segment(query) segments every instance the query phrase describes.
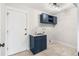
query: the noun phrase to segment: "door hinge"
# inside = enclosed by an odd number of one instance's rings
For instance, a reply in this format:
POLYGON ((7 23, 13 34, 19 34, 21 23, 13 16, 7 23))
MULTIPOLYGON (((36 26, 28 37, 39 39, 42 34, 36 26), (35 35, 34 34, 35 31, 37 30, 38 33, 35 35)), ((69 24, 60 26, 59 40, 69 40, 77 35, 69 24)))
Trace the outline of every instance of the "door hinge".
POLYGON ((8 29, 7 32, 8 34, 8 29))
POLYGON ((8 51, 8 46, 7 49, 8 51))

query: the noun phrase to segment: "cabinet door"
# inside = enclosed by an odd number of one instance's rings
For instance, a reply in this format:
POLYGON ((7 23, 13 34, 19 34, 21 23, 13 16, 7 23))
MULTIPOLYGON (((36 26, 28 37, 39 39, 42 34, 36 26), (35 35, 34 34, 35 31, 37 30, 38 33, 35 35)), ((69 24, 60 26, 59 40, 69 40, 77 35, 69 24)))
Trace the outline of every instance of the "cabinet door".
POLYGON ((42 37, 38 37, 38 51, 40 52, 42 49, 42 37))
POLYGON ((38 53, 39 51, 39 44, 38 39, 39 38, 35 37, 33 43, 34 41, 34 48, 32 50, 34 54, 38 53))
POLYGON ((34 39, 30 34, 30 49, 33 49, 34 47, 34 39))
POLYGON ((47 47, 47 41, 46 36, 42 36, 42 50, 46 49, 47 47))
POLYGON ((42 41, 40 36, 39 36, 35 38, 35 44, 34 42, 35 46, 34 44, 35 48, 34 46, 35 50, 35 53, 37 53, 41 51, 42 49, 42 41))
POLYGON ((41 51, 47 48, 47 44, 46 35, 42 36, 39 36, 38 39, 38 50, 41 51))

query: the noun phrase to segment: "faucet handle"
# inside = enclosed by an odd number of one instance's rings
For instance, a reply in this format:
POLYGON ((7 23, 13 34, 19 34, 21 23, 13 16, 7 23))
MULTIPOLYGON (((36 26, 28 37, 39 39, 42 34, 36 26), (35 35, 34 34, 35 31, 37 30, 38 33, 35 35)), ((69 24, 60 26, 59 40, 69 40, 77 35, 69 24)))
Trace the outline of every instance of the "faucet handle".
POLYGON ((45 33, 43 30, 43 35, 45 33))

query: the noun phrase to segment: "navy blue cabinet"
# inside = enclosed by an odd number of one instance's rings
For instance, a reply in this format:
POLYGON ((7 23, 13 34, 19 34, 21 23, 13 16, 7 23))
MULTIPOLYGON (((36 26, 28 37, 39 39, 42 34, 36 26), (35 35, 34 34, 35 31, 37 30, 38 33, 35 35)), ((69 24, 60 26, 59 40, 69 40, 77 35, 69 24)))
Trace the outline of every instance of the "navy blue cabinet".
POLYGON ((47 48, 47 36, 45 35, 38 36, 34 36, 30 35, 30 50, 31 50, 33 54, 35 54, 44 50, 47 48))
POLYGON ((40 23, 51 24, 56 25, 57 23, 57 16, 52 16, 45 13, 41 13, 43 14, 40 14, 40 23))

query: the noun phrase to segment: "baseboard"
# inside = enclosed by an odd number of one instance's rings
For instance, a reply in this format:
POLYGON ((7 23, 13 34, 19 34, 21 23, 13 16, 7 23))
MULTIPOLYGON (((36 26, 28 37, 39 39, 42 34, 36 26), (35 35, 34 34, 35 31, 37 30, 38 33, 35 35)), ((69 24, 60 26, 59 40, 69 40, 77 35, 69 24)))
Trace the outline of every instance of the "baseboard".
POLYGON ((69 44, 61 41, 55 40, 56 43, 60 43, 61 44, 72 48, 77 49, 77 48, 72 45, 69 44))
POLYGON ((26 49, 26 50, 30 50, 30 47, 29 47, 27 48, 26 49))
POLYGON ((16 53, 14 53, 10 55, 7 56, 12 56, 25 51, 27 50, 23 50, 16 53))

